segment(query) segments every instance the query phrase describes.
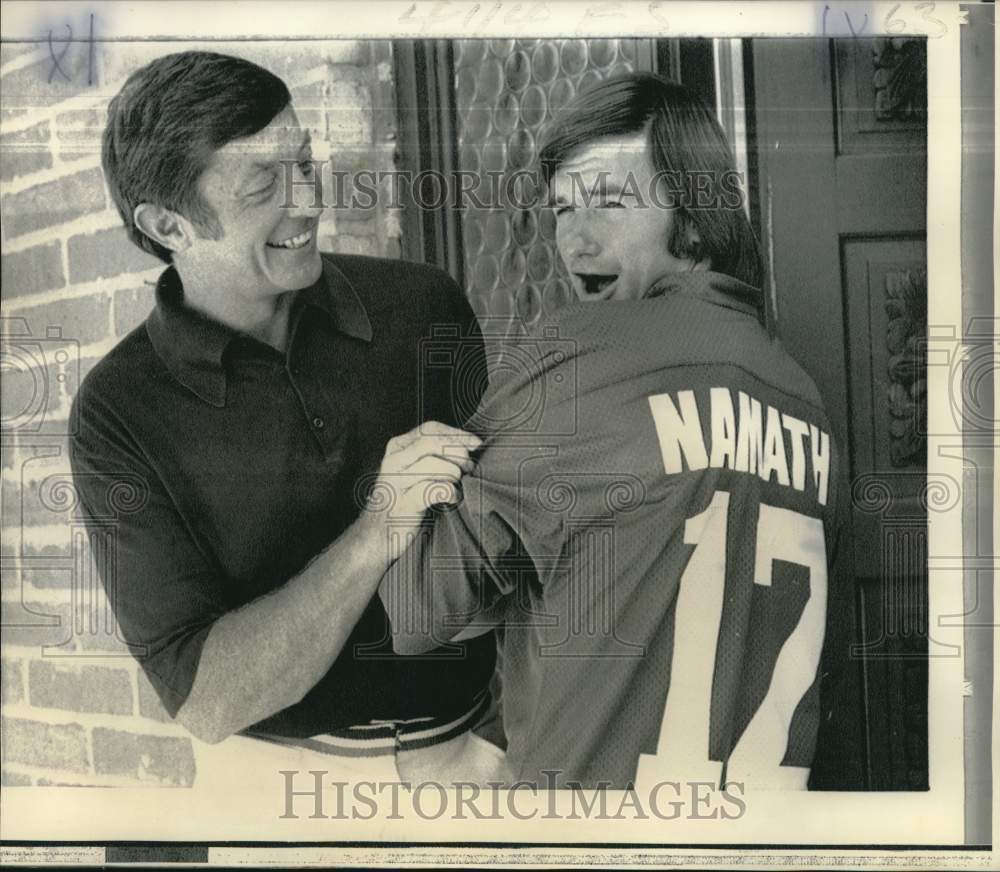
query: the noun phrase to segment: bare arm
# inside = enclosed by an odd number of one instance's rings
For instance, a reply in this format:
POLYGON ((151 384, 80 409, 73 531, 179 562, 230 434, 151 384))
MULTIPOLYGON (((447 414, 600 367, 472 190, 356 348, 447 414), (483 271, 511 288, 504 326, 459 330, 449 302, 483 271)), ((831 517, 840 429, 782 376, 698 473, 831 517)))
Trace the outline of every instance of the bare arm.
POLYGON ((176 716, 196 737, 215 743, 301 700, 330 668, 375 591, 386 564, 384 543, 374 525, 364 515, 303 571, 276 590, 218 619, 210 630, 201 653, 197 673, 188 697, 176 716))
POLYGON ((472 466, 467 453, 480 443, 476 437, 444 425, 430 424, 389 442, 375 489, 389 489, 394 496, 394 512, 367 511, 302 572, 274 591, 217 619, 207 635, 192 688, 177 717, 194 735, 208 742, 217 742, 299 701, 322 678, 342 649, 393 558, 387 546, 387 524, 391 517, 393 534, 405 533, 410 519, 415 530, 429 504, 458 501, 457 480, 472 466))

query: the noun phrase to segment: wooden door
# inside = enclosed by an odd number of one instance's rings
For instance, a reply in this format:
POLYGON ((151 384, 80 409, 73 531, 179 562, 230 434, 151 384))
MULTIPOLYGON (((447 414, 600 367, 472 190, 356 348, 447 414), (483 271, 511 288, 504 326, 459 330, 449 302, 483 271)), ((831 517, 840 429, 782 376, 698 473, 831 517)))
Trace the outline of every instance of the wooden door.
POLYGON ((853 682, 844 688, 836 706, 848 737, 852 723, 860 728, 853 740, 821 749, 817 765, 824 788, 927 789, 927 632, 926 509, 922 501, 926 481, 925 338, 926 326, 926 44, 922 39, 835 39, 756 39, 752 44, 753 120, 761 233, 770 263, 769 294, 773 324, 784 345, 814 378, 826 403, 839 446, 849 459, 856 595, 851 621, 853 682))

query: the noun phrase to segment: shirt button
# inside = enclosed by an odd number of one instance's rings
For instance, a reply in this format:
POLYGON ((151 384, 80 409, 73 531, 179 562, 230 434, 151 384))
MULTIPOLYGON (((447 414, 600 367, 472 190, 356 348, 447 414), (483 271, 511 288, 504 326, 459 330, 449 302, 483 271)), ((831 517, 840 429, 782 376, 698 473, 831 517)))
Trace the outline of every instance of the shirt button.
POLYGON ((321 417, 317 416, 312 419, 312 424, 316 430, 323 429, 325 425, 325 420, 321 417))

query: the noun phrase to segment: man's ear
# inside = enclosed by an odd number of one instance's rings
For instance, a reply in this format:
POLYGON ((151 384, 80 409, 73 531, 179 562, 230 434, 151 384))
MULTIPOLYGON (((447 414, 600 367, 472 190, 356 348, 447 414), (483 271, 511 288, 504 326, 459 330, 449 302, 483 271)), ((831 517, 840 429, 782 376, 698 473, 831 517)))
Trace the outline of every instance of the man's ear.
POLYGON ((163 207, 148 203, 140 203, 134 210, 133 219, 137 227, 147 236, 172 252, 182 252, 190 246, 192 239, 192 229, 187 221, 179 214, 163 207))

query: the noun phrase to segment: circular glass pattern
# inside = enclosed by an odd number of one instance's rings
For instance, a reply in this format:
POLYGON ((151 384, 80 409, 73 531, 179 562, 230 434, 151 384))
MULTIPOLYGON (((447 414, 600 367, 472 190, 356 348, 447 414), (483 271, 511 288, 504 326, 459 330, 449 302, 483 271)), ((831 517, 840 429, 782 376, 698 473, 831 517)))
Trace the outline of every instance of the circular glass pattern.
POLYGON ((525 124, 531 127, 538 127, 546 117, 546 96, 542 87, 536 84, 529 87, 525 92, 521 101, 521 117, 525 124))
POLYGON ((528 168, 535 159, 535 140, 529 131, 521 129, 514 132, 508 141, 507 151, 509 156, 509 166, 514 170, 528 168))
POLYGON ((515 247, 510 247, 501 259, 501 280, 504 286, 518 288, 526 281, 526 259, 522 249, 515 247))
POLYGON ((456 99, 456 103, 461 111, 470 107, 476 95, 476 91, 477 87, 475 70, 470 68, 464 68, 458 70, 455 77, 456 99))
POLYGON ((613 62, 617 54, 616 40, 598 39, 590 40, 589 49, 589 54, 592 63, 599 67, 606 67, 613 62))
POLYGON ((495 58, 490 57, 483 62, 478 70, 477 81, 477 95, 480 100, 493 103, 497 100, 504 86, 504 71, 500 61, 495 58))
POLYGON ((562 69, 568 76, 576 76, 583 72, 587 64, 587 45, 585 40, 566 40, 563 44, 560 52, 562 69))
POLYGON ((509 91, 505 91, 498 100, 494 113, 494 127, 501 134, 508 135, 516 129, 519 120, 520 108, 518 98, 509 91))
POLYGON ((499 276, 499 271, 497 259, 493 254, 483 253, 475 260, 474 275, 475 287, 480 293, 492 291, 496 287, 499 276))
POLYGON ((486 40, 457 40, 458 52, 456 60, 456 68, 469 67, 477 67, 482 61, 486 54, 488 46, 486 40))
POLYGON ((486 246, 489 251, 499 253, 503 252, 510 243, 510 222, 506 212, 501 209, 494 209, 489 212, 486 220, 485 233, 486 246))
POLYGON ((514 91, 521 91, 530 81, 531 75, 530 62, 527 54, 521 50, 507 57, 504 70, 507 87, 514 91))
POLYGON ((559 79, 552 86, 549 91, 549 107, 551 117, 558 119, 560 110, 574 98, 576 91, 572 82, 566 79, 559 79))
POLYGON ((491 52, 497 57, 504 61, 513 51, 516 41, 513 39, 495 39, 489 41, 491 52))
POLYGON ((467 260, 471 263, 482 251, 484 242, 482 225, 483 217, 480 213, 470 210, 466 210, 463 226, 463 244, 467 260))
POLYGON ((500 287, 490 296, 489 313, 491 318, 510 318, 514 313, 515 309, 513 295, 511 291, 505 287, 500 287))
POLYGON ((542 313, 542 296, 535 284, 521 284, 517 290, 515 299, 517 315, 523 321, 526 326, 532 326, 537 322, 542 313))
POLYGON ((551 315, 559 309, 575 300, 575 296, 572 292, 568 284, 565 280, 556 278, 551 280, 546 283, 543 294, 543 309, 546 314, 551 315))
POLYGON ((531 279, 535 281, 543 281, 551 275, 553 267, 553 257, 549 246, 543 242, 537 242, 531 247, 527 260, 528 272, 531 279))
POLYGON ((547 41, 537 46, 532 53, 531 60, 531 74, 534 81, 543 84, 547 84, 553 80, 559 71, 559 51, 554 43, 547 41))
POLYGON ((554 209, 543 207, 538 210, 538 221, 539 231, 543 239, 554 243, 556 236, 556 218, 554 209))
POLYGON ((470 106, 467 114, 463 133, 466 141, 483 142, 490 132, 492 111, 486 104, 477 102, 470 106))
POLYGON ((525 248, 533 242, 537 232, 538 222, 532 209, 518 209, 512 216, 511 221, 513 238, 517 245, 525 248))
POLYGON ((605 78, 601 73, 593 69, 589 69, 581 77, 579 81, 578 89, 581 94, 585 93, 605 78))

